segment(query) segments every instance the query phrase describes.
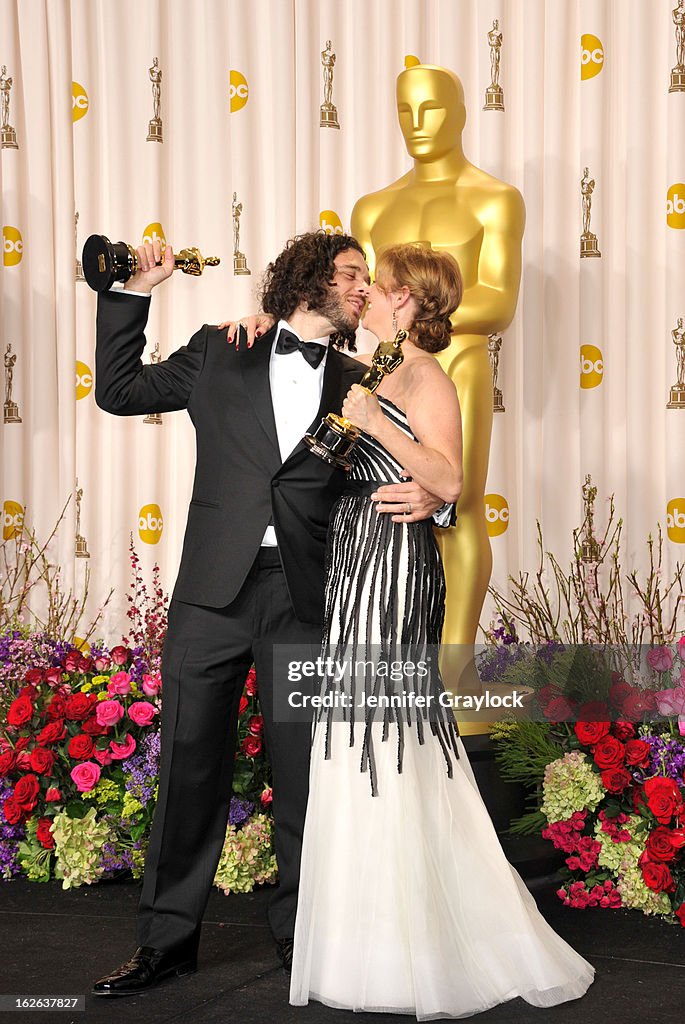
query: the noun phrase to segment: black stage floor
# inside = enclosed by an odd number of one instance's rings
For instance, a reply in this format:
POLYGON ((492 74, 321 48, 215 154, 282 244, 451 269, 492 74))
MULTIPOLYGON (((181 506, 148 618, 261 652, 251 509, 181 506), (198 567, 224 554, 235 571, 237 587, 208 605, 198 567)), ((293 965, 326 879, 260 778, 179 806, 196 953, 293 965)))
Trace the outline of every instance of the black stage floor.
MULTIPOLYGON (((97 999, 88 994, 93 980, 109 972, 129 957, 135 948, 134 915, 140 887, 130 881, 106 883, 64 892, 57 881, 44 885, 18 881, 0 884, 0 995, 86 994, 86 1012, 24 1011, 0 1013, 0 1018, 31 1024, 111 1024, 169 1024, 184 1021, 199 1024, 359 1024, 364 1020, 397 1024, 413 1019, 405 1016, 360 1014, 330 1009, 314 1003, 302 1009, 288 1006, 288 981, 278 963, 265 918, 268 891, 226 897, 214 890, 204 920, 198 974, 166 982, 140 996, 121 999, 97 999)), ((583 1000, 540 1011, 517 999, 476 1016, 481 1024, 564 1024, 600 1020, 606 1024, 656 1024, 681 1020, 685 1011, 685 930, 630 911, 568 910, 557 900, 550 880, 530 884, 538 905, 550 924, 596 967, 596 982, 583 1000)))

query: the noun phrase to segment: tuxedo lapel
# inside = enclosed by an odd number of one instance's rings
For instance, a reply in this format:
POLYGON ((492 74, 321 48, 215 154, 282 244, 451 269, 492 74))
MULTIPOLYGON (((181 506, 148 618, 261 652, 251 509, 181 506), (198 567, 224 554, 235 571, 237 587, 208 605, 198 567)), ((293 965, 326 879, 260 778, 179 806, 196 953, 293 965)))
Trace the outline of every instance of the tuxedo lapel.
POLYGON ((269 367, 271 352, 276 330, 275 326, 258 341, 253 349, 248 350, 244 337, 240 337, 240 346, 238 352, 240 367, 246 392, 251 398, 256 417, 268 439, 279 464, 281 459, 274 415, 269 376, 269 367))

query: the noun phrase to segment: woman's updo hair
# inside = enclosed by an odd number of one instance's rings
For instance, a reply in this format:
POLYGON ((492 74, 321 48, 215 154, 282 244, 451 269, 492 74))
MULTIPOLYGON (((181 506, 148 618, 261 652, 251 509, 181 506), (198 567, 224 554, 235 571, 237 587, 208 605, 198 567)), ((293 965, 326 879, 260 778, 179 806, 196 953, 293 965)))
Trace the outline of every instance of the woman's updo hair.
POLYGON ((395 244, 382 251, 378 259, 376 269, 376 284, 385 291, 407 286, 416 305, 415 319, 408 331, 410 341, 422 350, 433 353, 441 351, 449 346, 452 327, 451 316, 460 304, 463 292, 463 284, 460 270, 456 260, 447 251, 437 251, 420 244, 395 244))

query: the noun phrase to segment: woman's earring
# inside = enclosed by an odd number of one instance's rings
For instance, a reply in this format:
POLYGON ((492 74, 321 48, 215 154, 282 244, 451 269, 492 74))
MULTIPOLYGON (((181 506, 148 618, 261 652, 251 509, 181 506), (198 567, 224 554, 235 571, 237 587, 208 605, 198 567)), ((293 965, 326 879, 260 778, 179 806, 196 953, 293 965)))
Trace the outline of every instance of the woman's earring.
POLYGON ((398 334, 397 333, 398 327, 397 318, 397 314, 395 309, 393 309, 392 318, 392 324, 394 335, 398 334))

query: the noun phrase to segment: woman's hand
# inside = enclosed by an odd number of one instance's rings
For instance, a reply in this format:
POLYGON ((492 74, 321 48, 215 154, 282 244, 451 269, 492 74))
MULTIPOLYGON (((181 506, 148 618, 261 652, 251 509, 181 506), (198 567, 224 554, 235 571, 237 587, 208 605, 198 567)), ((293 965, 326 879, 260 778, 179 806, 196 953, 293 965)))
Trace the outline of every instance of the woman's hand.
POLYGON ((359 428, 374 436, 376 428, 381 424, 385 418, 377 398, 359 385, 353 384, 342 405, 342 415, 359 428))
POLYGON ((262 313, 263 314, 256 314, 245 317, 238 321, 224 321, 218 325, 219 329, 228 328, 227 337, 227 343, 232 344, 235 340, 236 348, 239 347, 238 327, 245 327, 247 334, 247 347, 251 348, 254 343, 255 339, 261 336, 269 330, 274 325, 274 320, 270 315, 262 313))

